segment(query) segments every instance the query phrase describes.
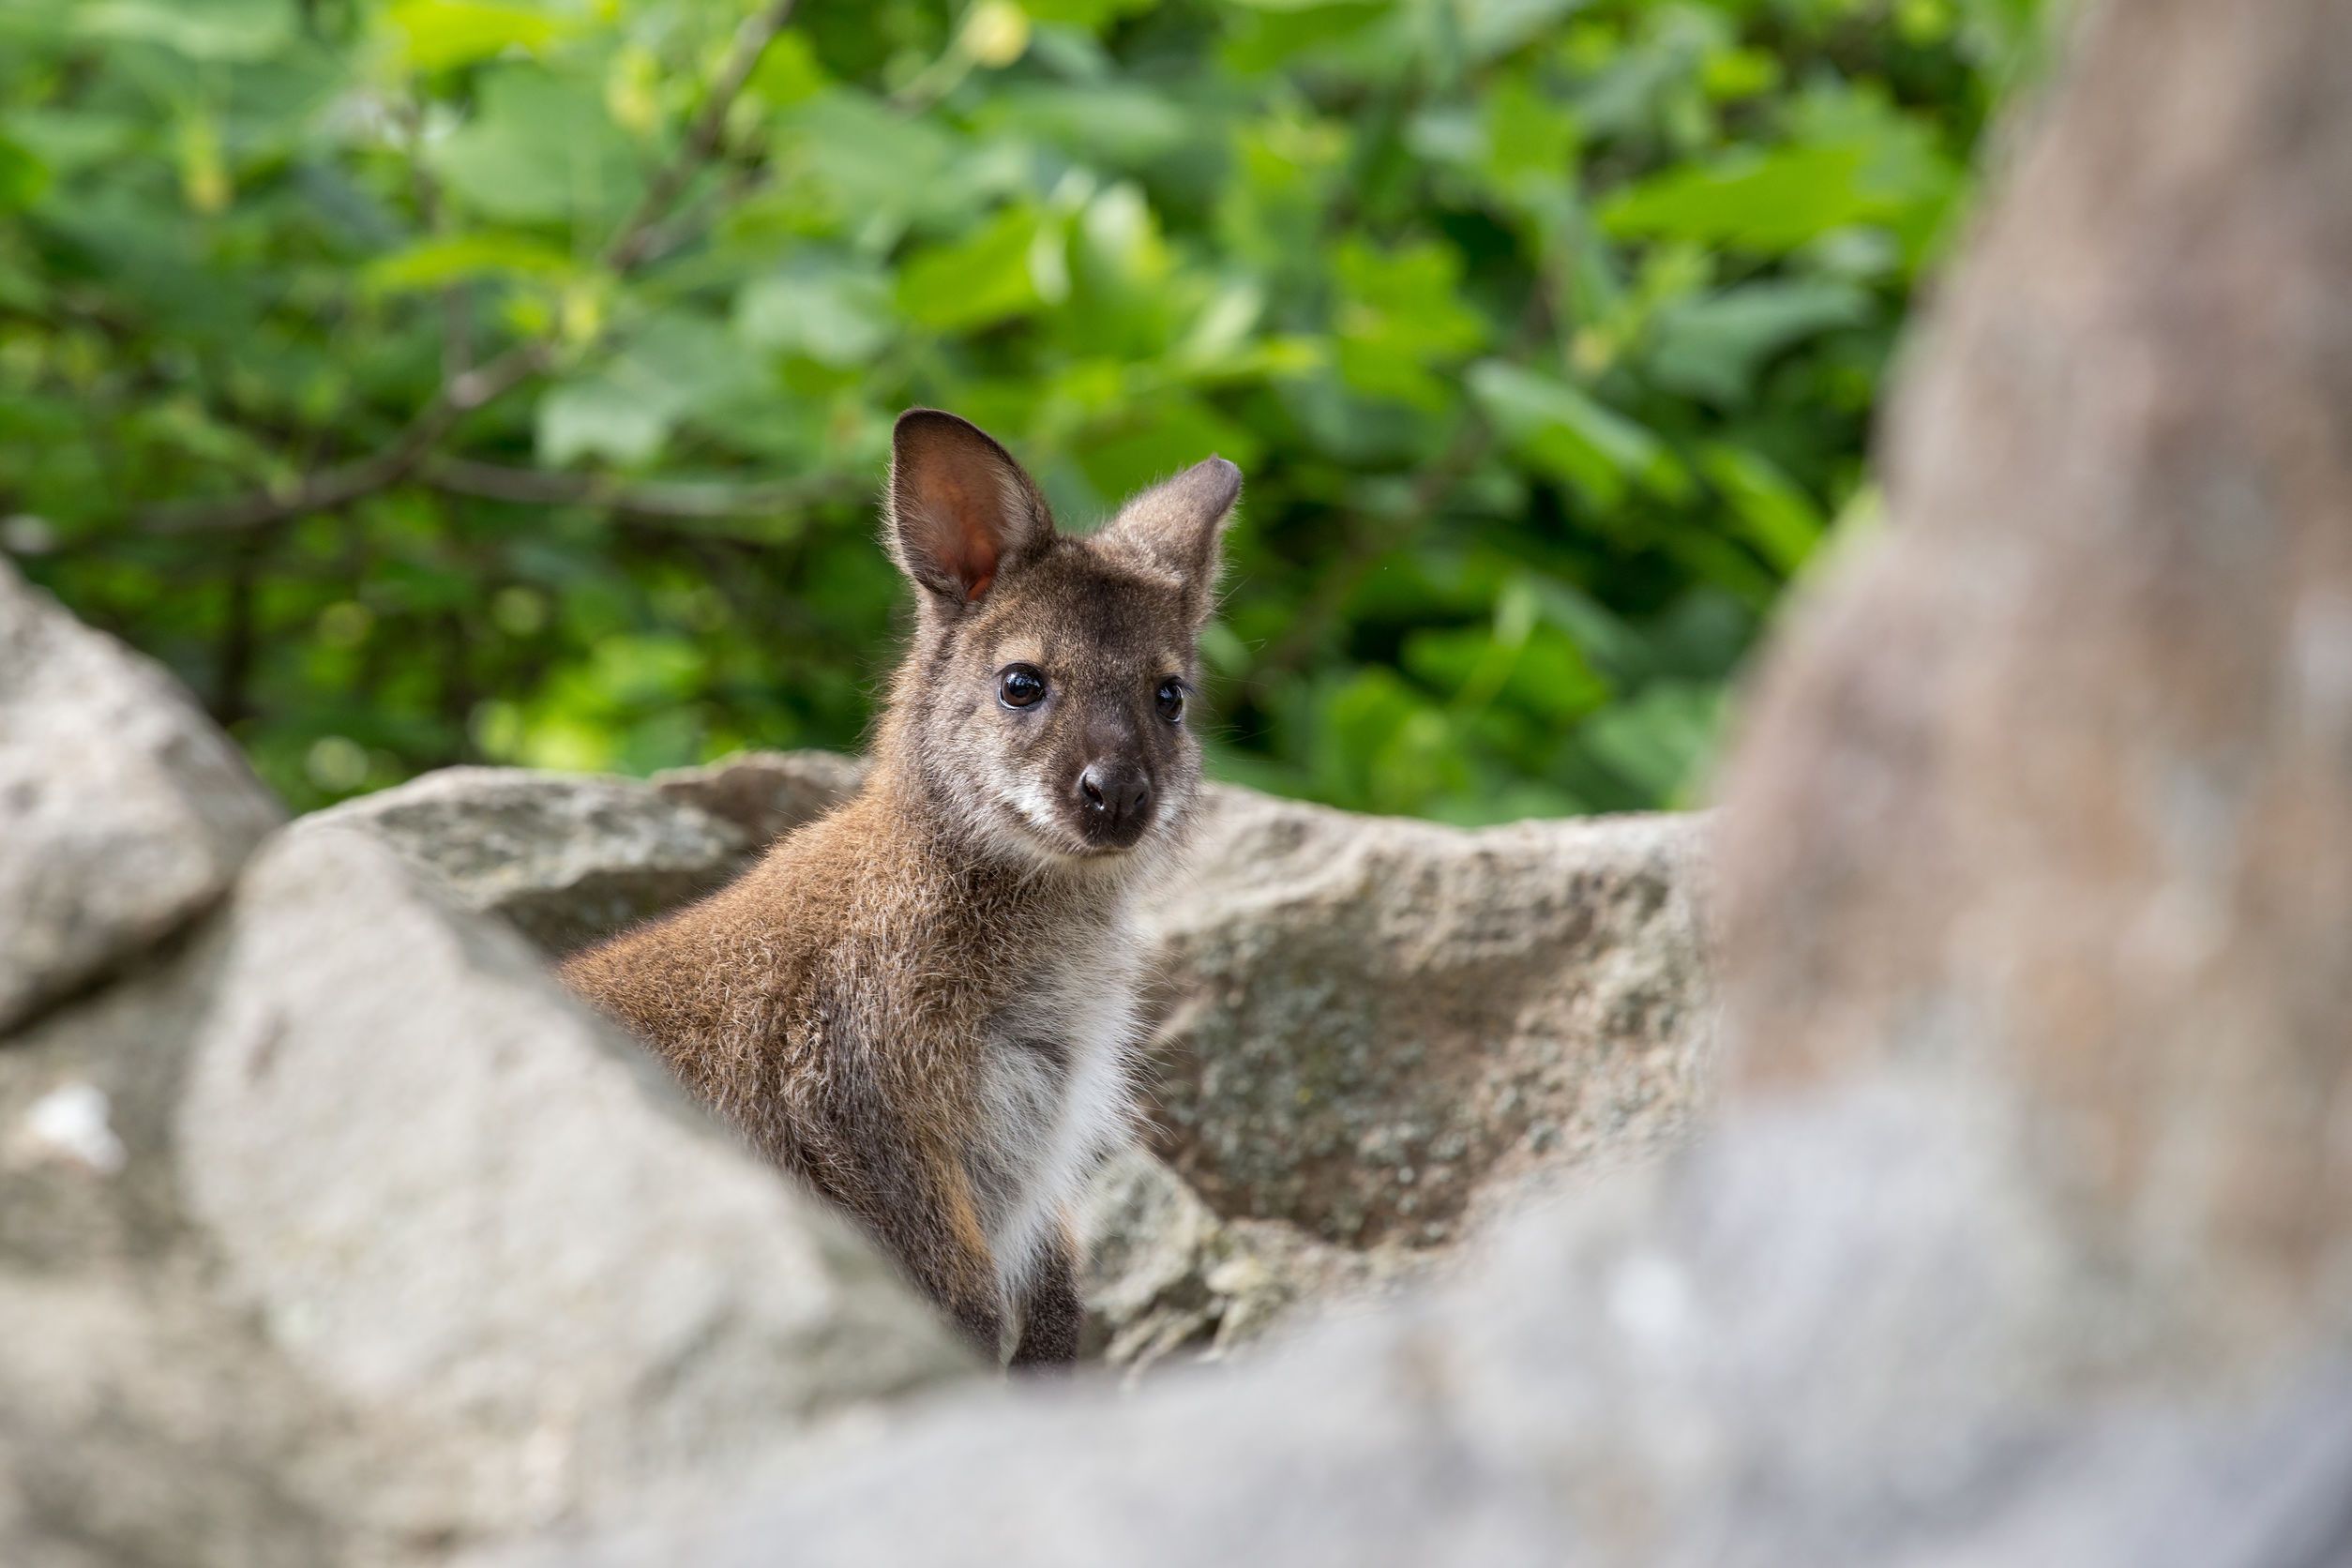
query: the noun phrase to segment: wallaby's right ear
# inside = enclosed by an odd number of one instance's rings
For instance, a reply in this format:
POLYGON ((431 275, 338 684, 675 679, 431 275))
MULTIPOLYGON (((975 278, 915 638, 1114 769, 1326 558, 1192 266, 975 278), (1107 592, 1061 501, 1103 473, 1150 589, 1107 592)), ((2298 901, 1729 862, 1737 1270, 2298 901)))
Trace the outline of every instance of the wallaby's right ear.
POLYGON ((953 613, 980 600, 997 578, 1041 550, 1054 533, 1049 511, 1030 477, 1001 445, 972 423, 942 411, 916 407, 902 414, 895 426, 888 498, 888 543, 895 561, 941 610, 953 613))

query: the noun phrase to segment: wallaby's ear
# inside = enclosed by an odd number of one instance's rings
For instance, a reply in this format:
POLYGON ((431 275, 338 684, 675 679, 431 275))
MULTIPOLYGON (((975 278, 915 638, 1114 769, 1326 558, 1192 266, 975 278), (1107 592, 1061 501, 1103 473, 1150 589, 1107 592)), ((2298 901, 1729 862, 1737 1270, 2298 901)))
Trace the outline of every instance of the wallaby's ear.
POLYGON ((1184 583, 1187 607, 1196 624, 1208 618, 1219 572, 1221 537, 1242 489, 1242 471, 1230 461, 1213 456, 1129 500, 1099 537, 1110 547, 1176 575, 1184 583))
POLYGON ((887 491, 889 550, 903 571, 950 613, 981 599, 997 578, 1041 550, 1054 533, 1050 513, 1030 477, 1000 445, 970 422, 942 411, 916 407, 900 415, 894 430, 892 465, 887 491))

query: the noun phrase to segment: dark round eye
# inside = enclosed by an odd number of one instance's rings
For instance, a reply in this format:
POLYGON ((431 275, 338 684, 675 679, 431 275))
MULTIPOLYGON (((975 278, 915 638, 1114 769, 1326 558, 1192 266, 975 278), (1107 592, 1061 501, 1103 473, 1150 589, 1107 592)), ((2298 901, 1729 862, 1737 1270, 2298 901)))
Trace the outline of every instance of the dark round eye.
POLYGON ((1011 708, 1027 708, 1036 703, 1046 695, 1047 686, 1043 675, 1031 665, 1018 663, 1009 666, 1000 672, 999 692, 1001 701, 1011 708))
POLYGON ((1161 683, 1155 694, 1158 710, 1163 718, 1172 723, 1178 721, 1184 713, 1185 697, 1184 686, 1181 681, 1171 678, 1161 683))

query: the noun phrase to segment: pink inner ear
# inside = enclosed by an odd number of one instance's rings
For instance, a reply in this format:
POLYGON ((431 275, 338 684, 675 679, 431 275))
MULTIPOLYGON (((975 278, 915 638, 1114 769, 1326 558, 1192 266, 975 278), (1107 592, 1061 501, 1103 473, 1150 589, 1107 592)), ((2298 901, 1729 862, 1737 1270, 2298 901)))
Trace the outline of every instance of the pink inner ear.
POLYGON ((996 517, 999 497, 981 494, 957 475, 931 473, 921 479, 924 514, 942 536, 933 539, 934 553, 941 564, 964 586, 966 602, 979 599, 992 581, 1000 561, 1002 545, 996 517))

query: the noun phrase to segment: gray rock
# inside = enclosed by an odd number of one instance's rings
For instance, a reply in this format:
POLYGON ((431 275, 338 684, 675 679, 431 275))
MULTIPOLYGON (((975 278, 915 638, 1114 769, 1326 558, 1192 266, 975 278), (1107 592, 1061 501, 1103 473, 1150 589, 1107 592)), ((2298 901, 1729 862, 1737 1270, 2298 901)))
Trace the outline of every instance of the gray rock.
POLYGON ((558 991, 512 932, 437 902, 428 882, 366 835, 315 827, 277 837, 257 854, 222 908, 106 991, 53 1010, 0 1048, 0 1560, 12 1565, 414 1563, 677 1480, 741 1470, 845 1414, 976 1371, 957 1344, 866 1243, 795 1194, 683 1101, 649 1060, 558 991))
POLYGON ((631 779, 481 767, 439 770, 381 793, 364 796, 304 819, 304 832, 315 825, 357 828, 389 845, 413 866, 430 871, 464 907, 502 916, 549 955, 559 955, 714 890, 749 865, 753 840, 734 822, 631 779))
POLYGON ((1437 1273, 1442 1253, 1387 1242, 1361 1251, 1321 1242, 1284 1221, 1227 1220, 1217 1214, 1166 1164, 1138 1147, 1114 1157, 1089 1181, 1073 1217, 1082 1257, 1081 1287, 1088 1313, 1084 1352, 1138 1374, 1169 1358, 1221 1360, 1310 1309, 1316 1317, 1379 1299, 1437 1273))
MULTIPOLYGON (((1697 1106, 1712 1018, 1693 895, 1704 819, 1648 817, 1523 823, 1479 833, 1343 813, 1222 787, 1211 790, 1192 869, 1147 915, 1157 948, 1154 1145, 1175 1168, 1126 1161, 1106 1172, 1085 1224, 1098 1249, 1094 1343, 1119 1365, 1143 1366, 1177 1351, 1223 1355, 1306 1304, 1383 1291, 1435 1266, 1407 1251, 1445 1242, 1539 1176, 1643 1156, 1670 1141, 1697 1106), (1112 1289, 1130 1254, 1188 1259, 1160 1289, 1112 1289)), ((863 779, 862 760, 804 752, 758 753, 640 783, 492 769, 449 769, 306 821, 366 829, 451 886, 470 907, 505 914, 550 953, 685 901, 745 864, 748 846, 828 810, 863 779)))
POLYGON ((188 1033, 204 1005, 205 963, 182 952, 147 967, 97 997, 55 1009, 0 1048, 0 1561, 29 1568, 159 1563, 221 1568, 337 1561, 351 1535, 335 1504, 354 1491, 337 1465, 359 1458, 331 1405, 309 1391, 247 1317, 222 1303, 213 1289, 210 1251, 179 1205, 168 1132, 188 1033))
POLYGON ((284 836, 256 857, 225 915, 217 1003, 200 1022, 173 1132, 187 1202, 225 1254, 233 1291, 258 1309, 272 1341, 307 1378, 364 1418, 405 1429, 465 1478, 439 1529, 461 1538, 514 1529, 682 1475, 721 1472, 840 1410, 971 1372, 972 1363, 870 1245, 782 1183, 685 1103, 650 1059, 562 993, 511 933, 435 905, 395 855, 365 834, 321 825, 284 836))
POLYGON ((1477 832, 1349 814, 1228 788, 1212 791, 1191 875, 1148 912, 1163 957, 1165 1014, 1155 1035, 1157 1149, 1223 1215, 1289 1220, 1326 1241, 1364 1247, 1388 1238, 1419 1245, 1449 1239, 1483 1192, 1507 1190, 1535 1170, 1637 1156, 1670 1142, 1699 1104, 1713 1017, 1694 892, 1706 819, 1663 816, 1525 822, 1477 832))
POLYGON ((2241 1405, 2218 1407, 2082 1380, 2073 1348, 2103 1328, 2103 1303, 2013 1159, 2013 1127, 1940 1081, 1892 1078, 1804 1105, 1751 1108, 1680 1161, 1513 1217, 1459 1283, 1331 1323, 1229 1372, 1165 1377, 1123 1398, 1085 1386, 936 1413, 799 1470, 688 1499, 565 1540, 475 1560, 475 1568, 755 1568, 789 1547, 795 1565, 913 1560, 929 1564, 1455 1564, 1872 1565, 2225 1563, 2279 1568, 2339 1560, 2352 1469, 2352 1367, 2249 1390, 2241 1405))
POLYGON ((868 767, 867 759, 818 750, 743 752, 702 767, 670 770, 654 775, 653 787, 665 799, 689 805, 736 824, 755 847, 763 847, 781 835, 825 814, 861 788, 868 767))
POLYGON ((283 818, 280 807, 179 686, 157 665, 75 620, 0 560, 0 1034, 172 931, 220 897, 253 845, 283 818))

